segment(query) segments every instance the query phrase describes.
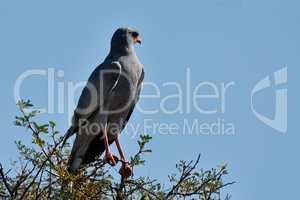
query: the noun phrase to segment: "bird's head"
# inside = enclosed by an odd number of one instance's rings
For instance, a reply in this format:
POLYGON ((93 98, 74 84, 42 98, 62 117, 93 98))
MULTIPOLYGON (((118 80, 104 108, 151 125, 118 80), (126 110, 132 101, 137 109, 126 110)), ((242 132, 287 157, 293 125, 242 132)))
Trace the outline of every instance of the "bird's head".
POLYGON ((138 31, 134 29, 130 28, 118 28, 113 35, 111 41, 111 49, 114 50, 129 50, 133 48, 134 44, 141 44, 141 42, 138 31))

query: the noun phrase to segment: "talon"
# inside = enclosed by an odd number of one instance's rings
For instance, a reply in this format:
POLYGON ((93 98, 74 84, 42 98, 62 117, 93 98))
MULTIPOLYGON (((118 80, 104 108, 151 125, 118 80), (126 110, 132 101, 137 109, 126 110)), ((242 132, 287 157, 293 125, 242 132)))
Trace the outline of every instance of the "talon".
POLYGON ((131 166, 130 166, 128 162, 123 163, 125 162, 123 162, 121 167, 119 171, 120 175, 124 178, 126 179, 132 176, 133 174, 133 170, 131 166))
POLYGON ((115 166, 118 160, 118 157, 110 153, 106 153, 105 156, 105 162, 112 166, 115 166))

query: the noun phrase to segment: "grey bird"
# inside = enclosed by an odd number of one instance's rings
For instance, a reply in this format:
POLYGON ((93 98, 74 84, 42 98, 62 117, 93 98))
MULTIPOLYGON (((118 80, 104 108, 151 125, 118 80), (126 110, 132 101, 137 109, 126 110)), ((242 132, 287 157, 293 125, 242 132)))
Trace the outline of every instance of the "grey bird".
POLYGON ((137 43, 142 44, 137 30, 130 28, 118 28, 112 36, 110 52, 103 62, 95 69, 90 76, 84 89, 79 99, 77 107, 74 112, 71 126, 66 133, 62 146, 64 145, 68 138, 74 134, 76 135, 69 160, 69 172, 76 172, 82 165, 90 163, 105 152, 104 160, 114 167, 118 158, 111 153, 109 146, 115 142, 122 162, 122 166, 119 172, 122 176, 127 177, 132 176, 132 169, 126 160, 119 138, 119 135, 124 128, 130 117, 139 98, 140 93, 144 76, 144 71, 143 66, 140 62, 133 46, 137 43))

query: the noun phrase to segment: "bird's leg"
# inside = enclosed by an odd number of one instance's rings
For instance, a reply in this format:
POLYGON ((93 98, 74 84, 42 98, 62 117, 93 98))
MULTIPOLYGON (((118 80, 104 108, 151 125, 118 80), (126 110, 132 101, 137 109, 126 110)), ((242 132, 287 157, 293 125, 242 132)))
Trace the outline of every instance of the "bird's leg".
POLYGON ((108 138, 107 133, 107 126, 105 126, 104 131, 104 138, 105 154, 105 161, 111 165, 111 166, 115 166, 116 164, 115 157, 111 152, 109 146, 108 138))
POLYGON ((120 160, 121 158, 122 165, 119 171, 119 173, 120 173, 122 177, 126 178, 130 178, 128 177, 132 176, 133 171, 132 168, 126 160, 124 154, 119 140, 119 136, 117 136, 117 138, 115 140, 116 145, 120 155, 120 160))

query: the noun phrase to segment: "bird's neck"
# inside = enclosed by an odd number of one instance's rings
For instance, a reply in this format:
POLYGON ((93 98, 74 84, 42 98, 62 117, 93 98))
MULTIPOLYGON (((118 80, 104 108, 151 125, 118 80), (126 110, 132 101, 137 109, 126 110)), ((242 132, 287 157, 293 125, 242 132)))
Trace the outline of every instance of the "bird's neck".
POLYGON ((115 54, 122 55, 127 55, 134 54, 135 50, 134 52, 134 48, 133 45, 128 45, 124 46, 121 46, 123 47, 117 46, 111 46, 110 53, 112 55, 117 55, 115 54))

